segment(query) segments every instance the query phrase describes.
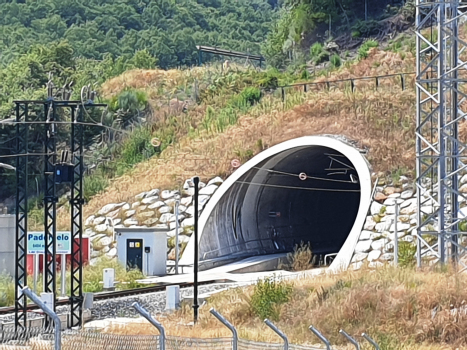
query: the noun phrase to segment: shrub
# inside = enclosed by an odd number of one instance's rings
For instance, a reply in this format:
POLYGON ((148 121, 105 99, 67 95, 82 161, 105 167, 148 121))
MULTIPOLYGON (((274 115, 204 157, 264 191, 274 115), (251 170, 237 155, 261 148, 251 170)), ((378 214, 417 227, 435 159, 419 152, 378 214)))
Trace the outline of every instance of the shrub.
POLYGON ((308 270, 312 268, 312 263, 311 263, 313 256, 310 243, 306 243, 306 244, 302 241, 299 245, 295 245, 293 252, 287 254, 287 263, 284 267, 285 269, 293 271, 301 271, 308 270))
POLYGON ((240 94, 238 99, 237 100, 233 102, 244 104, 250 106, 251 106, 260 101, 261 97, 261 92, 259 88, 255 87, 246 87, 240 94))
POLYGON ((262 319, 269 318, 272 320, 278 320, 280 315, 279 306, 289 301, 293 289, 291 285, 283 281, 278 281, 273 277, 267 277, 263 280, 258 280, 258 283, 255 285, 253 294, 251 298, 250 305, 253 313, 262 319))
POLYGON ((0 274, 0 307, 9 306, 14 304, 15 296, 15 288, 13 278, 8 275, 4 274, 0 274))
POLYGON ((323 45, 321 43, 317 42, 311 46, 310 51, 311 60, 316 64, 319 64, 325 61, 329 56, 329 52, 325 50, 323 45))
POLYGON ((341 66, 341 59, 339 55, 337 54, 335 54, 331 56, 330 61, 332 66, 336 68, 341 66))
POLYGON ((361 59, 365 59, 368 57, 368 53, 371 48, 378 47, 379 43, 375 40, 367 40, 362 44, 358 50, 358 58, 361 59))
POLYGON ((398 249, 398 262, 399 266, 404 267, 411 267, 415 266, 416 261, 415 257, 416 251, 416 247, 415 245, 408 242, 400 241, 399 240, 398 249))

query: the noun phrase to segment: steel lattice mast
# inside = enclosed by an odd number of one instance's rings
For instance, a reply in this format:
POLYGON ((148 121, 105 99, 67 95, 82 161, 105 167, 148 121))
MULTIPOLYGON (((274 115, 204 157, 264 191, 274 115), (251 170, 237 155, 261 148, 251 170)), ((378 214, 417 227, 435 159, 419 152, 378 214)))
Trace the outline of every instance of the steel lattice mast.
POLYGON ((459 36, 459 25, 464 18, 463 7, 458 0, 434 1, 416 0, 416 41, 417 59, 416 66, 417 120, 416 132, 418 217, 417 242, 417 262, 419 267, 428 262, 439 261, 442 265, 450 258, 457 262, 465 252, 465 248, 459 244, 460 229, 459 223, 466 219, 460 210, 460 203, 467 199, 467 195, 459 192, 459 177, 466 170, 467 150, 466 140, 459 139, 459 128, 465 123, 466 95, 462 84, 467 76, 464 64, 466 43, 459 36))

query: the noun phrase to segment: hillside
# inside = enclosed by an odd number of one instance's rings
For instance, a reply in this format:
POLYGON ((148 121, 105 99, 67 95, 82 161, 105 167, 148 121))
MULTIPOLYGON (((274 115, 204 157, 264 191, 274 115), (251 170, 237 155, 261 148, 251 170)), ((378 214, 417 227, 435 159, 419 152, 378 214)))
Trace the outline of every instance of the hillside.
MULTIPOLYGON (((323 134, 342 134, 369 149, 368 157, 375 171, 381 171, 388 175, 397 171, 410 173, 414 168, 414 131, 415 97, 413 80, 406 81, 406 90, 401 90, 399 77, 382 80, 377 91, 372 80, 355 83, 356 91, 351 93, 349 84, 334 85, 329 92, 325 87, 310 88, 306 94, 301 89, 288 89, 285 106, 278 94, 266 94, 259 102, 238 115, 238 120, 220 129, 209 126, 216 124, 216 116, 209 120, 210 125, 205 126, 208 105, 200 105, 191 110, 178 121, 179 126, 176 143, 170 145, 157 156, 137 165, 126 174, 114 180, 104 192, 94 197, 85 208, 85 215, 92 215, 105 204, 125 201, 136 194, 154 188, 180 188, 185 178, 196 174, 204 180, 215 175, 228 176, 233 170, 230 165, 231 159, 238 158, 244 161, 266 148, 289 139, 306 135, 323 134), (196 131, 183 126, 191 125, 196 131)), ((409 72, 413 71, 414 59, 409 52, 405 57, 397 53, 372 49, 368 58, 342 68, 325 77, 320 77, 315 81, 334 80, 355 77, 383 75, 396 72, 409 72)), ((159 73, 155 71, 135 71, 105 83, 102 90, 107 93, 117 93, 116 88, 124 89, 128 87, 137 88, 151 95, 152 86, 162 83, 169 75, 172 82, 178 81, 174 77, 190 73, 159 73)), ((212 112, 221 118, 223 109, 219 107, 212 112)))

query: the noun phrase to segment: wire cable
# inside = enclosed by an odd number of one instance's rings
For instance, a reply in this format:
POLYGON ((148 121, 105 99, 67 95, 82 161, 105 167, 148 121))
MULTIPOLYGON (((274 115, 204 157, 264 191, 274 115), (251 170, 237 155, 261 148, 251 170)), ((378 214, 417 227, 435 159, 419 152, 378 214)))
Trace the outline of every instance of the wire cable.
MULTIPOLYGON (((316 180, 333 182, 348 183, 354 183, 354 182, 346 180, 343 180, 329 179, 317 177, 306 175, 307 180, 308 179, 312 179, 316 180)), ((270 169, 265 169, 257 167, 252 167, 255 169, 265 171, 272 173, 274 173, 291 176, 294 177, 299 177, 299 174, 296 174, 279 171, 270 169)))
POLYGON ((265 184, 249 182, 241 181, 236 181, 236 183, 243 184, 259 186, 266 187, 278 188, 291 189, 306 190, 311 191, 315 191, 336 192, 343 192, 360 193, 360 190, 352 190, 336 189, 316 188, 308 188, 291 186, 277 185, 265 184))

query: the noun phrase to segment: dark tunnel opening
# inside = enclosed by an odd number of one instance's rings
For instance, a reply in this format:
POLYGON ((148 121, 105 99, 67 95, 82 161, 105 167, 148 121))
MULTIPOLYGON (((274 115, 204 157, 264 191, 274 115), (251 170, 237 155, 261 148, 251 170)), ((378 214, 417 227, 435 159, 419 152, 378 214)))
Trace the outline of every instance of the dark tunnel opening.
POLYGON ((355 222, 360 202, 360 185, 355 168, 345 156, 333 149, 322 146, 303 146, 290 149, 270 157, 250 169, 231 186, 218 202, 206 223, 200 242, 200 261, 223 259, 289 252, 293 251, 295 245, 301 242, 310 243, 313 253, 321 255, 338 253, 348 236, 355 222), (305 180, 299 179, 299 174, 306 174, 305 180))

